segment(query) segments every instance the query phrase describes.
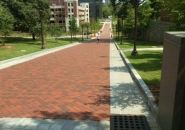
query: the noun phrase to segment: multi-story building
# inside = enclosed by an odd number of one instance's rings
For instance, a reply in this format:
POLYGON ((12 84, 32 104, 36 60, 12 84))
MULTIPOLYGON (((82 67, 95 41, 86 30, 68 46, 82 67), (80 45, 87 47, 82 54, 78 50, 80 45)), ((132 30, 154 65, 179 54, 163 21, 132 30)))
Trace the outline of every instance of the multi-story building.
POLYGON ((105 0, 105 5, 109 5, 110 4, 110 0, 105 0))
POLYGON ((89 3, 80 3, 79 10, 78 8, 79 12, 79 20, 83 23, 89 22, 89 3))
POLYGON ((98 18, 102 18, 102 0, 78 0, 79 4, 81 3, 85 3, 83 2, 88 3, 89 3, 89 13, 90 21, 97 20, 98 18))
POLYGON ((50 7, 51 11, 51 15, 50 22, 52 24, 59 23, 59 25, 67 31, 68 31, 69 24, 70 18, 74 17, 76 19, 77 25, 78 27, 81 19, 82 21, 86 22, 89 22, 89 4, 87 3, 82 3, 81 6, 78 6, 78 0, 51 0, 50 7))

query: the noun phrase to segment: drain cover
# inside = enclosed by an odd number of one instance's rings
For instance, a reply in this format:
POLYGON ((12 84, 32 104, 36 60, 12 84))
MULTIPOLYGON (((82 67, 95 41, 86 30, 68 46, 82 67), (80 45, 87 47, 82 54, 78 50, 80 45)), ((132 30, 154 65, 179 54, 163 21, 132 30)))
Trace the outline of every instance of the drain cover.
POLYGON ((145 116, 141 115, 111 115, 110 123, 111 127, 111 130, 150 130, 150 128, 147 121, 145 116))

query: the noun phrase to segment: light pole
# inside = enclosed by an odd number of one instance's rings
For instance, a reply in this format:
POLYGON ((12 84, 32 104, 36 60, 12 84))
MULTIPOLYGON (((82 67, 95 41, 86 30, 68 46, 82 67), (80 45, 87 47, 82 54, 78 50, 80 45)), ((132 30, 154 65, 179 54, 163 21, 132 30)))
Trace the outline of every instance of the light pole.
POLYGON ((82 26, 82 42, 84 40, 83 35, 83 23, 82 26))
POLYGON ((92 33, 92 23, 90 24, 91 30, 91 35, 92 33))
POLYGON ((86 36, 87 34, 87 38, 88 40, 88 35, 89 25, 88 22, 86 25, 87 29, 86 36))
POLYGON ((121 43, 119 44, 123 44, 123 15, 121 15, 122 24, 121 33, 121 43))
POLYGON ((41 34, 42 44, 41 49, 45 49, 44 41, 43 30, 42 16, 43 11, 41 10, 39 10, 40 19, 41 29, 41 34))
POLYGON ((138 55, 138 53, 136 49, 136 45, 137 35, 137 17, 139 2, 139 0, 135 0, 135 24, 134 37, 134 47, 132 53, 130 54, 134 56, 138 55))
POLYGON ((42 16, 43 12, 40 8, 39 10, 40 6, 39 0, 37 0, 37 4, 38 8, 37 9, 39 13, 40 22, 41 28, 41 38, 42 44, 41 49, 45 49, 44 41, 43 30, 43 25, 42 16))
POLYGON ((54 22, 55 24, 55 7, 54 9, 55 4, 53 4, 53 10, 54 22))
POLYGON ((120 18, 118 16, 118 42, 120 39, 120 18))
POLYGON ((94 37, 96 37, 95 32, 95 19, 94 22, 94 37))
POLYGON ((72 21, 70 19, 69 24, 70 22, 70 27, 71 39, 71 44, 72 42, 72 21))

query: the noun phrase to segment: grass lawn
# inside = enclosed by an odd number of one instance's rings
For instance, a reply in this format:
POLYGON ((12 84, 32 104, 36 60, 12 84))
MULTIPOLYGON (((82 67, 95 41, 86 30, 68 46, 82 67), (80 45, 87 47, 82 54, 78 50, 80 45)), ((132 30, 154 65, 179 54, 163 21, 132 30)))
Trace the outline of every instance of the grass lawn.
MULTIPOLYGON (((5 46, 2 46, 0 43, 0 61, 8 59, 15 57, 20 56, 31 53, 38 51, 42 51, 41 46, 41 39, 38 39, 34 41, 30 38, 16 37, 7 37, 7 38, 5 42, 5 46)), ((68 44, 70 44, 70 38, 60 39, 59 38, 56 42, 54 38, 46 38, 44 44, 45 42, 45 46, 47 49, 51 48, 68 44)), ((74 37, 73 42, 76 42, 81 41, 81 38, 75 38, 74 37)), ((84 39, 86 38, 85 36, 84 39)))
MULTIPOLYGON (((163 43, 154 42, 150 41, 137 40, 136 43, 136 48, 150 48, 163 47, 163 43)), ((133 48, 134 46, 134 41, 133 40, 123 39, 123 45, 120 44, 121 40, 121 38, 118 42, 118 39, 116 39, 114 40, 118 43, 116 44, 121 48, 119 49, 128 48, 133 48)))
MULTIPOLYGON (((131 56, 131 51, 126 51, 128 52, 123 52, 126 56, 137 71, 141 77, 147 85, 153 94, 156 101, 156 103, 158 103, 159 97, 160 81, 161 77, 162 59, 162 55, 163 51, 138 51, 139 55, 137 56, 131 56)), ((136 43, 136 48, 154 48, 163 47, 163 43, 154 42, 150 41, 137 40, 136 43)), ((124 40, 123 38, 123 45, 120 45, 121 40, 115 39, 117 43, 117 44, 120 48, 121 49, 132 49, 134 46, 134 42, 133 40, 129 40, 125 38, 124 40)))
POLYGON ((160 82, 161 75, 162 61, 162 51, 140 51, 138 56, 131 56, 131 52, 124 52, 124 53, 134 67, 145 82, 146 83, 153 94, 155 98, 157 103, 158 103, 160 82))

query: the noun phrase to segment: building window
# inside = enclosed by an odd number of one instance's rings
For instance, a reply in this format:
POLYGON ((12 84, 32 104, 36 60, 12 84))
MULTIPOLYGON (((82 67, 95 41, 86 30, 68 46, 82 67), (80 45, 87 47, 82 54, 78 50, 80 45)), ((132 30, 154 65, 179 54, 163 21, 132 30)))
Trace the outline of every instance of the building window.
POLYGON ((71 6, 73 6, 73 3, 71 3, 71 6))
POLYGON ((68 3, 68 6, 70 6, 70 3, 68 3))
POLYGON ((71 11, 73 12, 73 8, 71 11))
POLYGON ((70 13, 70 9, 68 9, 69 14, 70 13))

